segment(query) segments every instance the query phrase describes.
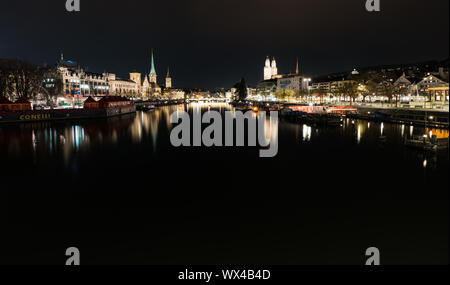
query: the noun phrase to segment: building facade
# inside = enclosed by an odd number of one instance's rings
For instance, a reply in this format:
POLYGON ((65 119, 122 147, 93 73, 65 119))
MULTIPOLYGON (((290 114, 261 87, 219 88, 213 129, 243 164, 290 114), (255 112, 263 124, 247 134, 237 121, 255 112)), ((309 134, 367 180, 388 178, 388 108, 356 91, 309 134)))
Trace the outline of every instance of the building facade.
POLYGON ((56 68, 61 84, 62 95, 67 96, 93 96, 100 97, 109 95, 110 89, 109 81, 110 75, 106 73, 101 74, 99 73, 86 72, 73 61, 65 61, 61 55, 61 59, 56 68))
POLYGON ((134 81, 131 79, 126 79, 118 78, 113 74, 111 74, 110 77, 109 81, 110 91, 110 95, 122 96, 123 97, 135 98, 139 97, 140 93, 140 89, 138 83, 134 81))
POLYGON ((293 75, 284 75, 280 78, 277 79, 277 91, 280 91, 291 90, 295 92, 304 92, 308 91, 309 84, 309 80, 303 76, 295 74, 291 74, 293 75))

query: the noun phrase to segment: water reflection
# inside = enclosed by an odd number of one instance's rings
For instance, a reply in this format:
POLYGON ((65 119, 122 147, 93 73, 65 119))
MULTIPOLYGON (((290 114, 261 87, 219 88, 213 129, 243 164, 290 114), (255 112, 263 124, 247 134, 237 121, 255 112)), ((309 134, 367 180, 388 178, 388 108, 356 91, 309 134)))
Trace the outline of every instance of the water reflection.
MULTIPOLYGON (((388 142, 394 142, 392 143, 402 142, 406 139, 411 138, 415 136, 422 136, 425 134, 430 137, 435 136, 438 138, 449 138, 449 130, 443 129, 427 128, 402 125, 392 124, 387 125, 384 123, 372 123, 364 121, 356 121, 354 127, 352 121, 351 124, 357 144, 361 144, 365 136, 373 137, 371 136, 375 135, 375 137, 387 138, 388 142), (374 125, 378 131, 378 136, 371 130, 371 126, 374 125), (410 131, 406 132, 407 127, 410 131), (388 133, 385 131, 388 130, 388 133)), ((349 130, 344 127, 342 129, 344 134, 349 130)), ((308 130, 304 127, 304 133, 308 130)), ((347 124, 347 128, 349 127, 349 121, 347 124)), ((308 140, 311 138, 307 136, 308 140)))
POLYGON ((358 130, 357 139, 357 143, 360 144, 361 140, 361 125, 358 125, 358 130))
MULTIPOLYGON (((135 144, 147 144, 152 147, 154 152, 158 151, 159 145, 170 145, 168 134, 172 128, 170 121, 171 114, 177 111, 186 111, 192 114, 197 114, 210 110, 217 110, 222 113, 229 110, 236 112, 229 104, 190 104, 165 107, 159 108, 151 112, 138 112, 134 115, 125 116, 101 120, 89 120, 77 122, 45 122, 12 126, 0 125, 0 151, 8 156, 27 157, 31 153, 35 160, 44 155, 61 155, 67 163, 76 153, 91 149, 95 146, 116 145, 124 141, 130 141, 135 144)), ((292 130, 293 137, 296 143, 300 140, 308 142, 319 136, 327 136, 331 133, 337 133, 342 137, 349 137, 359 145, 378 144, 379 135, 386 136, 386 143, 402 147, 405 139, 415 136, 421 136, 425 134, 439 138, 449 138, 449 129, 438 129, 371 122, 356 120, 350 120, 346 118, 342 127, 328 129, 320 133, 314 132, 311 126, 298 124, 292 130)), ((265 133, 266 142, 270 141, 272 135, 278 133, 279 124, 271 125, 270 116, 266 116, 265 133)), ((430 158, 426 164, 430 166, 430 158)), ((287 124, 282 123, 281 127, 287 124)))
MULTIPOLYGON (((221 112, 225 110, 232 110, 229 104, 223 103, 194 103, 187 105, 183 104, 174 106, 161 107, 149 112, 138 112, 136 117, 131 127, 131 135, 133 142, 138 143, 143 141, 147 136, 151 136, 154 151, 158 150, 157 149, 159 134, 166 132, 170 132, 173 126, 170 122, 170 116, 177 111, 185 111, 197 116, 209 110, 217 110, 221 112)), ((270 140, 270 134, 268 137, 270 140)))
POLYGON ((86 120, 78 122, 46 122, 16 125, 0 126, 0 148, 4 151, 17 157, 26 156, 31 152, 35 159, 40 156, 61 154, 66 162, 70 160, 73 154, 89 148, 92 144, 106 143, 117 144, 119 140, 119 136, 128 129, 134 118, 133 114, 126 116, 95 121, 91 120, 86 120))
POLYGON ((307 125, 303 125, 303 141, 308 142, 311 140, 312 134, 312 127, 311 127, 307 125))

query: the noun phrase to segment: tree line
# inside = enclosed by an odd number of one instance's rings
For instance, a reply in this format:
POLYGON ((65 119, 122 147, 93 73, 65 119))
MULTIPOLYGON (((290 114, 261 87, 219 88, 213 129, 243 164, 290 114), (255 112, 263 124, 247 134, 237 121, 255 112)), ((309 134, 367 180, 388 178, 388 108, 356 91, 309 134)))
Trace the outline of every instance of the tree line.
POLYGON ((5 97, 11 100, 15 100, 21 97, 24 97, 28 99, 44 99, 51 100, 52 98, 60 93, 62 86, 61 80, 58 79, 57 72, 54 68, 42 67, 23 60, 9 59, 0 59, 0 96, 5 97), (53 82, 45 82, 45 78, 52 78, 53 82))

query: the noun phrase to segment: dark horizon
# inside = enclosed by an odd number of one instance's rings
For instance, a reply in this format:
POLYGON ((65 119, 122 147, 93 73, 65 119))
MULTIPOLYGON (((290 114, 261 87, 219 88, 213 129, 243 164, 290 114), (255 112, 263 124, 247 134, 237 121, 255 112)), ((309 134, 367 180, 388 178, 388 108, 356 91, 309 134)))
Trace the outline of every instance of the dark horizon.
POLYGON ((133 70, 148 74, 150 67, 150 51, 154 49, 159 83, 163 80, 169 66, 175 87, 229 88, 244 76, 251 86, 262 80, 262 71, 266 55, 277 58, 279 73, 295 72, 296 57, 300 58, 300 71, 312 77, 336 72, 388 64, 403 64, 435 60, 444 60, 449 58, 448 20, 449 0, 414 1, 410 0, 382 1, 382 12, 370 13, 365 10, 365 0, 352 0, 340 1, 320 0, 299 2, 286 0, 274 1, 260 0, 234 1, 177 0, 159 1, 145 1, 131 0, 125 1, 81 0, 81 13, 67 13, 63 1, 52 0, 34 1, 25 5, 9 0, 5 0, 0 11, 0 58, 17 58, 29 60, 37 64, 55 64, 62 51, 66 59, 77 61, 82 67, 94 72, 108 71, 123 77, 133 70))

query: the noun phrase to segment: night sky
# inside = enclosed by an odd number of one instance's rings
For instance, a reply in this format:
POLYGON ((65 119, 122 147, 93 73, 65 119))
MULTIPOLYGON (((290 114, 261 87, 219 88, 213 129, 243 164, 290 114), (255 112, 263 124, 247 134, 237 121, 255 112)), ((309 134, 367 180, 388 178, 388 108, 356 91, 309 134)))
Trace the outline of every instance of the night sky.
POLYGON ((65 11, 65 0, 46 0, 32 1, 2 0, 0 6, 0 58, 18 58, 30 60, 39 64, 54 64, 63 50, 66 59, 73 59, 93 73, 107 71, 123 76, 134 70, 148 74, 150 67, 150 50, 154 48, 159 82, 162 86, 168 65, 171 70, 175 87, 229 88, 243 76, 253 86, 264 76, 262 70, 266 55, 276 56, 280 73, 294 72, 296 57, 300 57, 301 71, 310 76, 314 76, 372 65, 415 62, 433 59, 446 59, 449 55, 449 0, 381 0, 382 12, 369 14, 365 9, 365 0, 163 0, 81 0, 81 13, 69 13, 65 11))

